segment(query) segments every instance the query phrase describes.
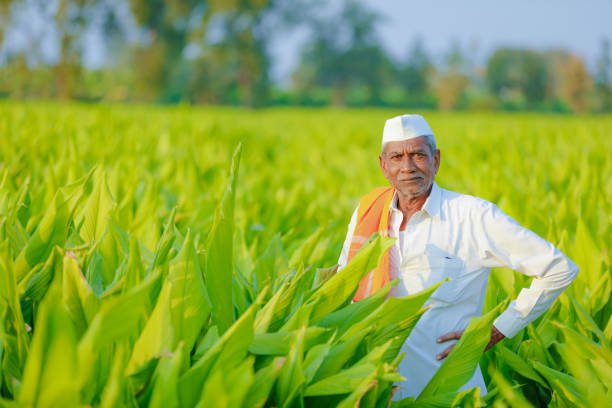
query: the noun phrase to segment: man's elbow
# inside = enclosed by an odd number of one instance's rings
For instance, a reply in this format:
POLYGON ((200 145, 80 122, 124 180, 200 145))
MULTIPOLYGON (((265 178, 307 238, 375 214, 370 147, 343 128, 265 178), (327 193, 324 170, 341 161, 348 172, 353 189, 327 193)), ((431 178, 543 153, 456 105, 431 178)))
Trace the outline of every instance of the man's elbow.
POLYGON ((577 276, 579 272, 579 268, 571 259, 567 258, 566 259, 567 264, 566 268, 566 272, 559 277, 561 278, 559 283, 561 287, 568 287, 574 280, 577 276))
POLYGON ((549 289, 564 289, 570 285, 578 275, 579 269, 577 265, 570 259, 564 256, 559 259, 555 266, 548 271, 541 279, 541 284, 549 289))
POLYGON ((570 259, 568 259, 569 271, 570 271, 569 276, 569 281, 568 285, 576 278, 579 272, 579 267, 570 259))

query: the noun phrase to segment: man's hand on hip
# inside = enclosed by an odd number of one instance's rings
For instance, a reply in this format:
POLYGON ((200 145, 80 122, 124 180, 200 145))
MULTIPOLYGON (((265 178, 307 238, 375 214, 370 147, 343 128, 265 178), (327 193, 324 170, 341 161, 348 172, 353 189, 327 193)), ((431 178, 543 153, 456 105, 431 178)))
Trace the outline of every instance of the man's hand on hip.
MULTIPOLYGON (((485 352, 492 347, 501 340, 505 337, 493 324, 492 328, 490 340, 485 349, 485 352)), ((442 343, 451 340, 459 340, 461 337, 464 331, 454 331, 446 334, 437 339, 437 343, 442 343)), ((455 344, 450 346, 437 356, 437 360, 441 360, 447 357, 455 345, 455 344)))

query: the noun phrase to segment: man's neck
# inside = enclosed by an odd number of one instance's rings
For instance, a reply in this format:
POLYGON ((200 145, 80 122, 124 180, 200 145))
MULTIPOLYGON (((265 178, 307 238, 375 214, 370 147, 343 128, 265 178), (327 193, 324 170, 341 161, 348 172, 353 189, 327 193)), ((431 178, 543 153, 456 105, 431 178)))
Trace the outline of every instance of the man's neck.
POLYGON ((432 189, 431 186, 428 191, 422 195, 416 196, 408 196, 402 195, 398 190, 398 209, 403 213, 403 219, 399 230, 403 230, 410 219, 416 212, 420 211, 427 200, 432 189))

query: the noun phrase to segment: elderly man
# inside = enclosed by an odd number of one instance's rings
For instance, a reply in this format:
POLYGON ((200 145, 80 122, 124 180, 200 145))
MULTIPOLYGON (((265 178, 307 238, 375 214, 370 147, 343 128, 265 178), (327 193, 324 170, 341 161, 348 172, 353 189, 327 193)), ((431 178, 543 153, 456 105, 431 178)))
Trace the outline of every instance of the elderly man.
MULTIPOLYGON (((414 294, 448 277, 450 281, 444 282, 432 295, 429 301, 433 306, 421 318, 402 347, 405 356, 399 366, 400 374, 405 377, 393 399, 416 397, 430 380, 463 332, 471 317, 481 315, 490 267, 507 267, 534 278, 530 287, 522 290, 519 295, 494 322, 487 350, 505 337, 512 337, 546 310, 578 273, 578 267, 550 243, 520 225, 493 204, 482 199, 442 189, 434 181, 440 165, 440 154, 431 128, 421 115, 403 115, 387 120, 383 131, 382 151, 379 157, 380 168, 392 187, 377 188, 362 198, 352 216, 339 262, 340 269, 346 265, 373 232, 399 238, 377 267, 360 282, 354 301, 374 293, 390 280, 399 277, 401 282, 389 294, 398 297, 414 294)), ((480 387, 483 395, 487 393, 481 372, 478 367, 474 375, 462 389, 480 387)))

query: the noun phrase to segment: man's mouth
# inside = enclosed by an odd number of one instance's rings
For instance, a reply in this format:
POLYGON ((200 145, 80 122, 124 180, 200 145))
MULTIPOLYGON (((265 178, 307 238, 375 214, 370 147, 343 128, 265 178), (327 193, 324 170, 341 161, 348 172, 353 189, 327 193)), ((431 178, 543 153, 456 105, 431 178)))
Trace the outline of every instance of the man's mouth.
POLYGON ((414 182, 419 181, 423 179, 423 177, 417 176, 418 177, 414 177, 408 178, 398 179, 398 181, 403 182, 414 182))

